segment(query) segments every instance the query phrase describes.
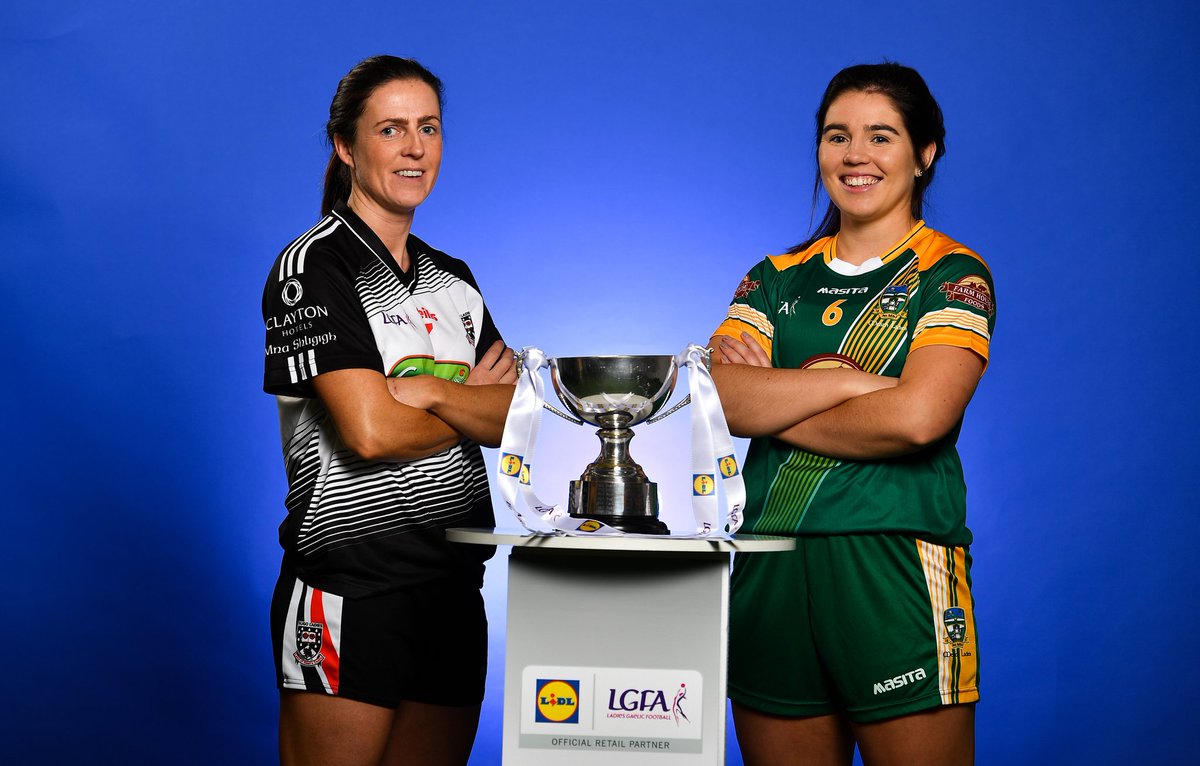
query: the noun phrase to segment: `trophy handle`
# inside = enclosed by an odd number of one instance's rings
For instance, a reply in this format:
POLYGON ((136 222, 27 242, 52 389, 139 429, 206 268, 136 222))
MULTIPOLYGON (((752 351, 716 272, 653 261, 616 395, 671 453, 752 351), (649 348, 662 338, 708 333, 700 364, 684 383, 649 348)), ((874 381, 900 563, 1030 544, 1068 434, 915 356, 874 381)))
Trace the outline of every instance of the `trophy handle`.
POLYGON ((585 421, 578 419, 559 410, 547 402, 543 402, 543 408, 552 412, 562 418, 577 425, 585 425, 585 421))
POLYGON ((665 412, 647 420, 646 423, 651 424, 655 423, 664 419, 685 406, 691 402, 690 392, 686 397, 665 412))
MULTIPOLYGON (((691 394, 689 393, 685 398, 663 413, 651 418, 646 421, 649 425, 655 423, 664 419, 685 406, 691 402, 691 394)), ((704 348, 702 351, 702 357, 706 370, 711 372, 713 348, 704 348)))

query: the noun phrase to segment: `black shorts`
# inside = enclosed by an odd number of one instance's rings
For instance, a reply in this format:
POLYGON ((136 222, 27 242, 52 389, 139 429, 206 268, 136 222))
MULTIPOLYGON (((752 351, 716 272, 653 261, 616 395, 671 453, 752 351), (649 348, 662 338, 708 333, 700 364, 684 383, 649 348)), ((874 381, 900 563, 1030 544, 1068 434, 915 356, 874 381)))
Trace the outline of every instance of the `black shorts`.
POLYGON ((482 703, 487 662, 487 622, 479 586, 467 580, 445 579, 416 585, 383 595, 353 599, 314 589, 299 580, 285 563, 274 593, 271 610, 271 627, 278 688, 323 693, 390 708, 404 701, 467 707, 482 703))

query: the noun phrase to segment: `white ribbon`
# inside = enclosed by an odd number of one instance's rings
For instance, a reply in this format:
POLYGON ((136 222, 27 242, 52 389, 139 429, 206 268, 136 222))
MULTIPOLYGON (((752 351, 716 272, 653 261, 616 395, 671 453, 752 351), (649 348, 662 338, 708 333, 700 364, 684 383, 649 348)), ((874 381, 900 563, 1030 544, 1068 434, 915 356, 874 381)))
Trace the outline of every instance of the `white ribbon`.
MULTIPOLYGON (((732 535, 741 526, 745 495, 744 485, 718 395, 707 366, 707 348, 692 344, 676 357, 677 367, 687 367, 692 407, 692 475, 693 511, 697 524, 695 536, 732 535), (724 522, 718 520, 717 476, 724 488, 728 511, 724 522)), ((520 355, 519 378, 503 432, 497 473, 502 498, 523 526, 532 532, 598 536, 627 534, 621 530, 593 519, 572 517, 559 506, 542 501, 533 489, 533 458, 545 395, 545 385, 539 370, 550 365, 543 352, 535 347, 524 347, 520 355), (518 509, 517 494, 534 515, 528 517, 518 509)))
POLYGON ((745 501, 745 487, 717 390, 708 368, 708 349, 692 343, 676 357, 677 366, 687 367, 691 402, 692 444, 692 502, 697 535, 734 534, 742 524, 745 501), (724 522, 719 522, 718 477, 725 493, 727 512, 724 522))

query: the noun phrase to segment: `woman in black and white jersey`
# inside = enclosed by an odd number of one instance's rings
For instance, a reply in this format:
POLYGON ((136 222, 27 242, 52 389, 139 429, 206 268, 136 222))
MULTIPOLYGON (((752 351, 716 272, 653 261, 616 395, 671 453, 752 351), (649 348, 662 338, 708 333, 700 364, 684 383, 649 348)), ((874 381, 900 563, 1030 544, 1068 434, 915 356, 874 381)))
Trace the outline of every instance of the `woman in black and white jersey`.
POLYGON ((487 629, 479 587, 490 549, 447 543, 446 527, 494 525, 480 445, 498 445, 516 379, 511 350, 504 344, 467 265, 431 247, 410 233, 415 210, 427 198, 438 176, 442 152, 441 81, 414 60, 379 55, 359 63, 341 80, 331 106, 327 134, 332 145, 320 221, 282 250, 267 280, 262 302, 266 334, 265 390, 278 397, 285 466, 288 474, 287 518, 279 529, 284 558, 270 613, 278 682, 281 691, 280 752, 284 764, 466 764, 474 740, 486 668, 487 629))

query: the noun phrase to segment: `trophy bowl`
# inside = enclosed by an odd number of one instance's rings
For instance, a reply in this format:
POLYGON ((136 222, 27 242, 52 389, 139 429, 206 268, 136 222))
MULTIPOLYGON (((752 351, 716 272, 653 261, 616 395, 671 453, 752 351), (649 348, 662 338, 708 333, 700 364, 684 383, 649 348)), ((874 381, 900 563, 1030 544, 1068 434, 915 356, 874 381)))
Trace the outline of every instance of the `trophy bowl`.
POLYGON ((668 355, 615 356, 559 357, 550 359, 551 379, 558 397, 571 412, 583 421, 599 427, 597 434, 601 442, 601 453, 587 468, 579 480, 571 482, 568 512, 572 517, 594 519, 627 532, 647 534, 666 534, 670 531, 658 518, 657 486, 630 456, 629 443, 634 433, 631 428, 656 414, 669 400, 677 378, 676 358, 668 355))

